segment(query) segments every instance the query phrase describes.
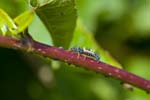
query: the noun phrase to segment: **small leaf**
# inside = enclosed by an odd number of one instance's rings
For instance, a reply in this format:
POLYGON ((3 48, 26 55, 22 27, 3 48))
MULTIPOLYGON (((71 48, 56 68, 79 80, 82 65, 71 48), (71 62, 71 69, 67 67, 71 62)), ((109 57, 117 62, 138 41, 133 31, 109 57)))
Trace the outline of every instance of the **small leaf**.
POLYGON ((16 34, 17 27, 14 22, 11 18, 6 12, 1 9, 0 10, 0 28, 2 32, 3 35, 7 35, 8 30, 9 31, 13 34, 16 34))
POLYGON ((30 25, 33 20, 34 16, 34 11, 35 10, 31 9, 29 10, 28 10, 23 13, 15 18, 14 21, 15 23, 18 27, 17 33, 19 33, 23 31, 30 25))
POLYGON ((43 6, 36 9, 36 12, 37 14, 46 26, 49 32, 50 32, 55 46, 63 46, 64 48, 68 48, 69 45, 72 38, 74 29, 76 24, 76 20, 77 16, 75 6, 75 0, 54 0, 50 2, 43 6))
POLYGON ((32 7, 37 7, 38 5, 38 1, 36 0, 30 0, 30 3, 32 7))

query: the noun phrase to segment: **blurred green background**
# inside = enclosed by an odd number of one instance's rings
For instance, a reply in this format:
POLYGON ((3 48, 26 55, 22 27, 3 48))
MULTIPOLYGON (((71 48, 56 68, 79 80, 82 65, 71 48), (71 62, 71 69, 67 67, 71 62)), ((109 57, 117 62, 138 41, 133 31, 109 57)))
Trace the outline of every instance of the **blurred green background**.
MULTIPOLYGON (((140 89, 134 88, 134 91, 130 91, 122 86, 119 81, 104 76, 93 72, 75 67, 75 66, 60 62, 52 61, 48 58, 34 57, 38 55, 32 55, 20 52, 10 49, 0 48, 0 68, 1 66, 0 75, 0 100, 149 100, 150 96, 140 89)), ((87 29, 94 38, 95 43, 109 52, 125 69, 149 80, 150 76, 149 70, 150 72, 150 0, 76 0, 78 16, 87 29)), ((12 18, 16 17, 18 15, 27 9, 28 9, 28 3, 24 0, 0 0, 0 8, 4 9, 12 18)), ((34 39, 47 44, 52 44, 51 38, 43 24, 42 24, 37 16, 29 29, 34 39)), ((86 43, 82 43, 83 39, 88 36, 83 35, 79 35, 81 40, 77 42, 77 36, 75 35, 73 40, 70 46, 76 46, 78 45, 91 47, 96 50, 98 49, 92 46, 96 44, 84 42, 86 43)), ((78 34, 80 30, 76 30, 74 34, 78 34)))

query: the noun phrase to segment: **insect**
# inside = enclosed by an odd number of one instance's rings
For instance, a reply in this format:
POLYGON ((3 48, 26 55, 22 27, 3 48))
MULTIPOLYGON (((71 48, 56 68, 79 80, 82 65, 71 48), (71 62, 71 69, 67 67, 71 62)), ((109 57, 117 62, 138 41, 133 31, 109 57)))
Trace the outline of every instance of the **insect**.
POLYGON ((82 48, 78 47, 74 47, 70 49, 73 50, 71 51, 77 52, 81 54, 86 55, 86 56, 94 58, 96 61, 99 61, 100 58, 95 52, 88 48, 82 48))

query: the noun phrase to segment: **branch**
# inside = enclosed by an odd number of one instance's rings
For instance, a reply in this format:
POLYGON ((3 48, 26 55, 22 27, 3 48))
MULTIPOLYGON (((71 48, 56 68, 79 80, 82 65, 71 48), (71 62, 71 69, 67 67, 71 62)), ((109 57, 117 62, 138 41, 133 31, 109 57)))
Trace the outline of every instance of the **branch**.
POLYGON ((150 81, 133 74, 126 71, 122 69, 116 68, 116 67, 105 63, 100 61, 101 62, 98 62, 92 59, 88 58, 84 56, 71 51, 65 50, 62 48, 58 48, 53 46, 49 46, 35 41, 31 38, 27 38, 22 40, 18 40, 13 38, 4 36, 0 36, 0 45, 1 47, 5 47, 9 48, 16 49, 23 51, 34 53, 54 59, 60 60, 61 61, 66 62, 70 64, 73 64, 77 66, 80 66, 87 69, 92 70, 96 72, 98 72, 110 77, 115 78, 122 81, 126 83, 128 83, 134 86, 142 89, 146 91, 146 92, 150 92, 150 81))

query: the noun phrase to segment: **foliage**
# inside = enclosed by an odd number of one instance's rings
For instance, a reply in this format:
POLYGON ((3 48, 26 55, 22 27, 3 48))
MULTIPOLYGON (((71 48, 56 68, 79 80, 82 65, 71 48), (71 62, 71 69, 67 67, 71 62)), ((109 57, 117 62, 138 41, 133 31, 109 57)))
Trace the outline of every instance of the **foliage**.
POLYGON ((12 36, 14 35, 18 35, 18 33, 20 33, 24 31, 30 24, 32 21, 34 16, 34 12, 31 10, 29 10, 18 16, 13 20, 14 19, 10 18, 8 14, 1 9, 0 8, 0 13, 1 17, 0 15, 1 19, 0 17, 1 23, 0 21, 1 32, 4 36, 8 35, 12 36))
MULTIPOLYGON (((1 30, 3 35, 8 35, 14 37, 16 37, 28 27, 30 33, 35 40, 45 43, 49 45, 53 45, 67 49, 71 47, 87 47, 92 49, 96 51, 100 56, 100 60, 102 61, 122 68, 121 64, 126 66, 128 70, 147 78, 150 76, 148 72, 144 73, 149 70, 149 56, 145 53, 147 49, 149 54, 149 48, 139 50, 141 45, 134 41, 143 39, 149 41, 150 32, 149 28, 150 24, 148 23, 150 18, 148 12, 149 12, 150 2, 147 0, 143 1, 139 0, 138 1, 120 0, 111 0, 108 2, 105 0, 77 0, 75 4, 75 0, 29 0, 25 4, 25 0, 15 0, 11 1, 7 0, 2 0, 0 4, 0 24, 1 30), (117 60, 110 55, 111 52, 117 60), (148 66, 143 68, 141 72, 141 66, 148 66), (15 31, 11 29, 18 27, 15 31), (6 23, 9 31, 5 27, 6 23), (6 30, 2 30, 3 26, 6 30), (138 45, 135 50, 135 45, 138 45), (121 63, 117 62, 118 59, 121 63), (28 6, 30 3, 30 7, 28 6)), ((93 73, 95 72, 85 71, 84 69, 76 68, 72 65, 68 65, 63 63, 44 58, 45 59, 31 55, 22 54, 22 57, 18 57, 19 54, 13 51, 9 50, 0 49, 1 57, 1 62, 5 62, 0 65, 4 67, 2 68, 7 71, 7 76, 4 72, 0 74, 4 79, 2 84, 0 84, 0 87, 4 87, 1 92, 5 91, 3 96, 1 99, 18 99, 45 100, 49 99, 56 100, 118 100, 134 99, 145 100, 149 100, 149 95, 138 89, 132 92, 128 90, 123 89, 119 82, 113 79, 109 79, 100 75, 93 73), (49 63, 44 63, 46 59, 49 63), (22 66, 23 70, 19 67, 17 66, 22 66), (17 93, 23 96, 17 96, 17 93), (9 75, 14 75, 10 78, 9 75), (15 81, 19 82, 15 84, 15 81), (7 91, 10 91, 7 95, 7 91)), ((143 45, 150 45, 148 41, 143 45)))
POLYGON ((59 47, 60 46, 65 47, 63 48, 68 48, 69 45, 73 35, 74 27, 75 29, 76 19, 76 15, 77 17, 75 6, 75 1, 73 0, 55 0, 51 1, 51 2, 44 5, 36 9, 36 12, 37 14, 40 18, 47 28, 49 32, 50 32, 53 39, 54 44, 59 47))

